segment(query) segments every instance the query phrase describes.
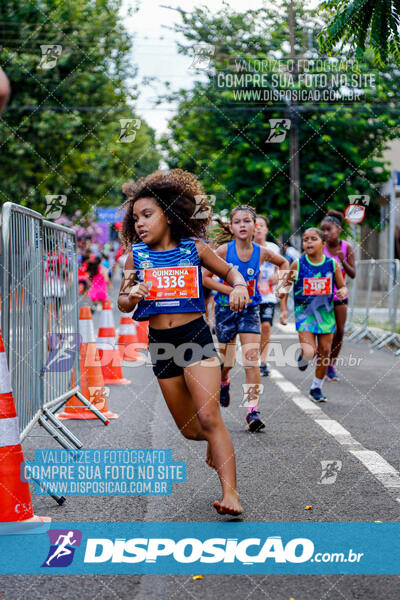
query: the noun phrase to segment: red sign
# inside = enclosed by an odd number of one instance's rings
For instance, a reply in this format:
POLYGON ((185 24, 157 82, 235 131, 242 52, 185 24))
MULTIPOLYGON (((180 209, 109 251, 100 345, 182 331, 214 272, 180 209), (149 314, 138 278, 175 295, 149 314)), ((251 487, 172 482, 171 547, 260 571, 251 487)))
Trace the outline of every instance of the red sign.
POLYGON ((331 277, 311 278, 305 276, 303 284, 303 291, 304 295, 328 295, 332 293, 331 277))
POLYGON ((199 298, 199 287, 198 268, 195 266, 175 266, 168 267, 144 269, 144 282, 150 286, 150 293, 144 300, 170 299, 191 298, 199 298))
POLYGON ((346 207, 344 214, 345 218, 351 225, 357 225, 361 223, 365 218, 366 214, 366 210, 364 206, 357 204, 351 204, 346 207))

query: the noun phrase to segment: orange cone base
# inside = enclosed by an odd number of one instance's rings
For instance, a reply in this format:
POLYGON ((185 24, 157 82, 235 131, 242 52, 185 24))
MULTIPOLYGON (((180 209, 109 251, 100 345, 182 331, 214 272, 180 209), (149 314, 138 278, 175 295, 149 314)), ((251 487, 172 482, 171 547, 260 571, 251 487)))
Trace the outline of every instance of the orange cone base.
POLYGON ((33 517, 28 519, 21 522, 19 523, 28 523, 47 522, 51 522, 51 517, 44 516, 40 516, 34 515, 33 517))
POLYGON ((104 378, 104 384, 107 385, 126 385, 131 384, 131 381, 127 379, 123 378, 115 380, 116 379, 108 379, 104 378))
MULTIPOLYGON (((82 404, 82 402, 75 396, 74 396, 68 400, 68 404, 71 402, 72 406, 67 404, 63 413, 57 413, 56 417, 63 419, 78 420, 86 420, 99 419, 92 411, 82 404)), ((106 411, 100 410, 100 411, 108 420, 105 424, 109 424, 109 419, 115 419, 119 417, 119 415, 110 411, 106 411)), ((93 406, 99 410, 99 408, 95 405, 93 406)))
MULTIPOLYGON (((37 522, 49 522, 51 517, 43 517, 35 516, 33 512, 29 483, 21 479, 21 466, 24 462, 24 455, 20 444, 16 444, 11 446, 4 446, 0 448, 0 477, 1 483, 0 506, 0 522, 24 523, 37 522)), ((3 408, 7 408, 3 400, 3 408)), ((12 405, 14 399, 11 397, 12 405)))
MULTIPOLYGON (((86 420, 99 419, 93 412, 88 409, 76 412, 70 413, 65 412, 60 414, 56 414, 57 418, 73 420, 86 420)), ((119 415, 110 411, 103 412, 99 411, 108 419, 114 419, 119 418, 119 415)))

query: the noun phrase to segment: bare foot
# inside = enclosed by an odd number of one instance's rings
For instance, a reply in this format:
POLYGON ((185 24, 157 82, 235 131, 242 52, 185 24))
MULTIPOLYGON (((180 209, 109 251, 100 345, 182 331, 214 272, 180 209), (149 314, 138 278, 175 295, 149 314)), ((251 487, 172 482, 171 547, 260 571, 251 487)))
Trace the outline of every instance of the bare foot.
POLYGON ((227 514, 235 516, 242 514, 243 510, 237 495, 230 495, 226 494, 223 498, 221 502, 217 501, 218 500, 214 501, 213 505, 219 514, 224 515, 222 514, 227 514))
POLYGON ((213 461, 211 449, 210 445, 208 442, 207 447, 206 457, 205 461, 211 468, 216 469, 215 465, 213 461))

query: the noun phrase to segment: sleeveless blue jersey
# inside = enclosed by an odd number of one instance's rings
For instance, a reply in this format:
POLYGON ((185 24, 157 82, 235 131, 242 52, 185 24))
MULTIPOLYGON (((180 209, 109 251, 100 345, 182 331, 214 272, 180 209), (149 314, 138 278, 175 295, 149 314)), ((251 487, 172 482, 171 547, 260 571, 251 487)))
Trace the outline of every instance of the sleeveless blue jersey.
POLYGON ((197 270, 199 286, 199 298, 193 298, 170 299, 154 300, 142 300, 137 304, 137 308, 132 316, 136 321, 147 320, 152 314, 205 312, 205 305, 200 264, 200 260, 194 240, 187 238, 182 238, 177 247, 171 250, 161 251, 156 251, 151 249, 143 242, 133 244, 132 249, 134 265, 135 270, 138 274, 139 281, 143 281, 143 270, 153 268, 163 268, 177 266, 196 266, 197 270))
MULTIPOLYGON (((242 274, 246 282, 254 280, 254 294, 249 295, 251 303, 247 306, 254 306, 260 304, 261 300, 261 295, 258 289, 258 282, 260 271, 260 257, 261 247, 252 241, 253 251, 250 260, 246 262, 241 261, 238 256, 236 249, 236 244, 235 240, 233 240, 227 244, 227 252, 225 260, 242 274)), ((226 295, 218 292, 215 297, 215 302, 222 306, 229 306, 229 297, 226 295)))
POLYGON ((335 260, 326 256, 321 263, 314 264, 309 261, 307 255, 302 255, 298 261, 298 271, 293 290, 294 294, 295 315, 296 327, 297 331, 308 331, 316 334, 331 333, 335 330, 335 321, 333 299, 333 292, 335 268, 335 260))

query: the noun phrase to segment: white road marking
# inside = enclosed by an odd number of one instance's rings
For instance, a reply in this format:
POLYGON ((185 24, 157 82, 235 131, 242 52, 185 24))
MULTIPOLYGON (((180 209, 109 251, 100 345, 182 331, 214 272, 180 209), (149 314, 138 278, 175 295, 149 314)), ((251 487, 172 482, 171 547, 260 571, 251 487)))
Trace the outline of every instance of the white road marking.
POLYGON ((290 333, 288 334, 271 334, 270 339, 273 340, 291 339, 295 339, 298 340, 298 335, 295 333, 290 333))
POLYGON ((301 393, 301 391, 291 382, 284 377, 280 372, 275 369, 271 369, 271 379, 274 379, 277 386, 288 395, 291 400, 306 414, 312 418, 318 425, 333 437, 339 444, 343 446, 368 469, 368 470, 386 489, 400 489, 400 473, 381 456, 376 452, 367 449, 359 442, 337 421, 331 418, 318 406, 301 393))
POLYGON ((300 391, 294 384, 287 380, 283 379, 279 380, 275 383, 286 393, 296 393, 300 391))
POLYGON ((286 334, 289 334, 296 333, 296 328, 294 323, 289 323, 286 325, 281 325, 280 323, 276 323, 276 325, 275 326, 281 331, 286 334))

